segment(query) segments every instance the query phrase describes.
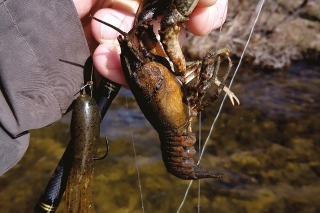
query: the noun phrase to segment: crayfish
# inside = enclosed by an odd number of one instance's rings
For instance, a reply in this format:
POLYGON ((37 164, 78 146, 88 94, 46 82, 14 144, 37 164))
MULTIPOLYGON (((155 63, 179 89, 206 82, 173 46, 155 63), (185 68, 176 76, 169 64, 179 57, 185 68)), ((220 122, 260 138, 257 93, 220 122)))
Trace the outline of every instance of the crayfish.
POLYGON ((144 1, 140 4, 133 28, 127 33, 123 32, 110 24, 94 18, 119 32, 118 40, 121 50, 120 58, 124 74, 130 88, 142 112, 158 133, 161 143, 162 157, 167 170, 172 174, 182 179, 218 178, 223 176, 222 172, 212 173, 200 168, 192 158, 196 152, 194 146, 196 139, 191 127, 191 122, 201 110, 217 99, 224 89, 234 105, 234 99, 239 103, 237 98, 224 84, 232 67, 232 62, 229 56, 229 49, 225 48, 209 51, 205 56, 202 61, 186 62, 178 40, 178 36, 180 29, 179 25, 188 20, 188 16, 193 10, 198 1, 185 0, 159 1, 144 1), (163 15, 160 31, 160 41, 156 38, 151 21, 156 19, 159 15, 163 15), (226 72, 220 81, 217 77, 221 58, 226 58, 229 64, 226 72), (219 87, 212 96, 204 100, 205 94, 213 83, 219 87), (134 41, 136 36, 138 42, 134 41))

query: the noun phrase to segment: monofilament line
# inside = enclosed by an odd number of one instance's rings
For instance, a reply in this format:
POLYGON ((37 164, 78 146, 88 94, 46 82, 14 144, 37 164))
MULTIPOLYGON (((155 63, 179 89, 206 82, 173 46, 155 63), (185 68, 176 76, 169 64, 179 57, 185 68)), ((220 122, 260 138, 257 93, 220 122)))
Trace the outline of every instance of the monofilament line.
POLYGON ((128 93, 127 95, 128 90, 126 90, 126 102, 127 112, 127 116, 129 123, 130 130, 132 143, 133 149, 135 160, 135 166, 137 171, 138 185, 140 194, 141 204, 142 212, 144 213, 144 206, 142 190, 141 182, 140 178, 139 167, 136 152, 134 139, 133 135, 132 122, 131 118, 129 114, 128 93))
MULTIPOLYGON (((198 139, 199 137, 198 142, 199 146, 198 146, 199 148, 198 149, 200 153, 202 147, 201 146, 201 142, 202 138, 201 137, 202 127, 201 123, 202 125, 201 119, 202 121, 201 110, 199 113, 199 123, 198 121, 199 125, 199 129, 198 132, 199 132, 198 136, 199 134, 198 139)), ((198 182, 198 197, 197 212, 200 213, 200 205, 201 201, 200 196, 201 198, 200 194, 201 196, 201 179, 199 179, 198 182)))
MULTIPOLYGON (((250 41, 251 37, 253 33, 254 28, 260 15, 262 8, 265 2, 265 0, 261 0, 260 3, 257 16, 254 22, 247 41, 243 51, 240 58, 239 62, 236 68, 232 78, 229 85, 229 89, 231 89, 232 84, 235 77, 241 64, 245 52, 250 41)), ((206 146, 209 140, 210 135, 211 135, 215 124, 220 114, 225 101, 227 97, 227 95, 225 95, 223 99, 217 114, 214 120, 208 135, 208 137, 205 142, 198 161, 197 165, 199 164, 201 160, 206 146)), ((177 211, 177 213, 180 211, 184 203, 190 188, 193 182, 193 180, 191 180, 188 186, 184 197, 177 211)))
MULTIPOLYGON (((238 64, 233 75, 229 85, 228 88, 231 89, 232 84, 241 64, 243 57, 251 38, 253 31, 258 19, 265 0, 260 0, 261 4, 258 11, 258 14, 254 22, 247 41, 243 51, 242 53, 238 64)), ((217 114, 214 120, 208 135, 208 137, 205 142, 200 156, 197 165, 199 165, 204 153, 205 148, 209 140, 209 136, 211 135, 215 124, 217 120, 220 115, 222 108, 227 97, 228 97, 227 94, 225 94, 217 114)))

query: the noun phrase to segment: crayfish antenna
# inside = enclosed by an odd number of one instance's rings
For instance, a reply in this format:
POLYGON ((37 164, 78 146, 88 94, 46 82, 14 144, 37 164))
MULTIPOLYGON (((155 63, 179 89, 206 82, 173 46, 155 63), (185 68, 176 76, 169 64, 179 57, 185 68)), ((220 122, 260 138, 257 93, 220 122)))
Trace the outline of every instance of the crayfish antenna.
POLYGON ((120 33, 121 35, 126 36, 129 34, 125 32, 114 26, 113 25, 103 21, 90 15, 91 18, 97 21, 106 25, 120 33))

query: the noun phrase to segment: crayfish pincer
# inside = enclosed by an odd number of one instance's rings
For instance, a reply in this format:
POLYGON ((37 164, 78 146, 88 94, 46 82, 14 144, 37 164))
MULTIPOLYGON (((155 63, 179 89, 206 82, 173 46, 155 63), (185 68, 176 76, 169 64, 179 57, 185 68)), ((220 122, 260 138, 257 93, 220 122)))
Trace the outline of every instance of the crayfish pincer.
POLYGON ((185 78, 176 74, 169 57, 164 50, 161 43, 157 39, 152 29, 151 20, 147 19, 143 20, 135 25, 128 33, 123 32, 119 29, 107 23, 93 17, 96 20, 116 30, 121 34, 118 39, 121 49, 120 57, 123 71, 128 84, 141 110, 147 119, 158 133, 160 138, 163 161, 168 171, 172 174, 182 179, 220 178, 224 175, 221 173, 214 173, 208 172, 200 168, 192 158, 196 152, 194 146, 196 139, 195 135, 191 129, 191 122, 197 115, 197 113, 210 103, 218 98, 219 94, 223 90, 227 92, 231 100, 235 99, 238 103, 236 96, 223 84, 231 68, 231 65, 221 81, 217 80, 217 72, 220 61, 220 55, 230 60, 227 49, 222 49, 208 53, 202 62, 198 62, 190 67, 198 66, 197 71, 192 72, 185 78), (218 88, 217 92, 207 100, 203 100, 203 96, 212 83, 217 84, 218 88), (190 84, 190 76, 196 79, 196 83, 190 84), (213 64, 214 59, 218 57, 217 64, 213 64), (133 40, 136 35, 138 42, 133 40))

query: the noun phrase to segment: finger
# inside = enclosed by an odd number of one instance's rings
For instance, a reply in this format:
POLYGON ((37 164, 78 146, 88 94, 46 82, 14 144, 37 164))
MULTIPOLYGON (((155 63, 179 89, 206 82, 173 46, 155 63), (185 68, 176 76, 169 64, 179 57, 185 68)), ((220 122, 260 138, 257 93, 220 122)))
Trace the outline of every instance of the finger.
POLYGON ((197 3, 197 7, 209 7, 213 5, 218 1, 216 0, 199 0, 198 5, 197 3))
POLYGON ((217 0, 217 2, 213 5, 209 7, 196 7, 192 13, 189 17, 189 21, 185 22, 187 29, 194 34, 199 36, 203 36, 208 34, 214 29, 216 29, 220 27, 224 22, 226 18, 227 10, 227 5, 228 1, 226 0, 217 0))
POLYGON ((129 0, 131 1, 125 0, 116 0, 118 1, 113 1, 112 6, 110 6, 114 9, 124 11, 130 13, 136 13, 137 10, 139 6, 140 2, 140 0, 129 0))
POLYGON ((93 55, 93 61, 96 68, 99 73, 105 77, 109 79, 122 85, 127 85, 127 83, 123 74, 120 61, 119 52, 119 46, 115 41, 113 45, 110 41, 110 43, 104 43, 99 45, 96 49, 93 55))
POLYGON ((80 19, 82 18, 89 13, 90 9, 96 4, 97 0, 73 0, 75 6, 77 11, 80 18, 80 19))
MULTIPOLYGON (((93 55, 93 60, 96 68, 100 74, 109 79, 123 85, 127 85, 121 68, 120 57, 119 59, 120 50, 118 42, 116 39, 119 33, 113 29, 93 19, 91 24, 93 37, 101 44, 95 51, 93 55)), ((132 25, 134 18, 134 14, 130 13, 121 12, 111 9, 101 9, 93 16, 111 24, 125 32, 129 31, 132 27, 132 25)))

